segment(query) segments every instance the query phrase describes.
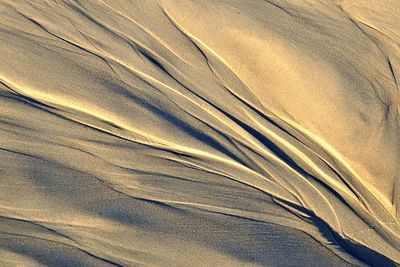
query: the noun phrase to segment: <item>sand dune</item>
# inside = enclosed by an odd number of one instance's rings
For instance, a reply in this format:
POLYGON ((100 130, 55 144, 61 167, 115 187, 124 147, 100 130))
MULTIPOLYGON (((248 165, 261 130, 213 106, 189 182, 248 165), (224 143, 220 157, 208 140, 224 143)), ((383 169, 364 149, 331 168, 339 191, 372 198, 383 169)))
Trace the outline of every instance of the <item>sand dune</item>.
POLYGON ((290 0, 131 0, 0 0, 0 198, 0 266, 366 266, 400 266, 400 93, 400 2, 393 0, 350 1, 290 0))

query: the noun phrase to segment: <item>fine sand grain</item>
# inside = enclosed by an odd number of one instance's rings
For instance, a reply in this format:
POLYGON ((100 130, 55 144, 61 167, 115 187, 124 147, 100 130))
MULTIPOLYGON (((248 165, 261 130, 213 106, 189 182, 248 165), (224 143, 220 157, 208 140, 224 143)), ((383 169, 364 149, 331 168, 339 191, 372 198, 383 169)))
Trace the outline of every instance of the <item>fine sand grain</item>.
POLYGON ((0 266, 395 266, 400 264, 400 0, 20 0, 0 0, 0 266))

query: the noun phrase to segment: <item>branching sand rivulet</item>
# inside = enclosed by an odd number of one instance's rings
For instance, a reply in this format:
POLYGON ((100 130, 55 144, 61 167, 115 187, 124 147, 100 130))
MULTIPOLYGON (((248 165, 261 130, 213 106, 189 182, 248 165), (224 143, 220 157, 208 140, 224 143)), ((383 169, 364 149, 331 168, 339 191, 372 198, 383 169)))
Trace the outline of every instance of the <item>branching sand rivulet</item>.
POLYGON ((0 0, 0 266, 345 266, 352 265, 395 266, 400 264, 400 117, 400 2, 396 0, 349 1, 344 0, 0 0))

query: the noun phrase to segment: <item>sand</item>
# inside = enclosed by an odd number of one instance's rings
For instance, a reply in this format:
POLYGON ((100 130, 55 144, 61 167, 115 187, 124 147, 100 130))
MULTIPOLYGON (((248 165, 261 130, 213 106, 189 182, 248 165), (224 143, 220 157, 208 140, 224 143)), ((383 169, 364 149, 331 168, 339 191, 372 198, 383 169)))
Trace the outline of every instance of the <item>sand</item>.
POLYGON ((396 0, 353 1, 349 0, 138 0, 0 0, 0 266, 377 266, 400 266, 400 16, 400 2, 396 0))

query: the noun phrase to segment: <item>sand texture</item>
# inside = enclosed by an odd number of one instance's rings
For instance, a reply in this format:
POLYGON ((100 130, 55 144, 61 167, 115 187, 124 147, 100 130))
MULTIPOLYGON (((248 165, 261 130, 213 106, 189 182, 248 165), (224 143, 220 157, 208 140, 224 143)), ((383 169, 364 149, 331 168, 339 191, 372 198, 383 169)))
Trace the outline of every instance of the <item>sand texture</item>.
POLYGON ((400 0, 15 0, 0 0, 0 266, 400 266, 400 0))

